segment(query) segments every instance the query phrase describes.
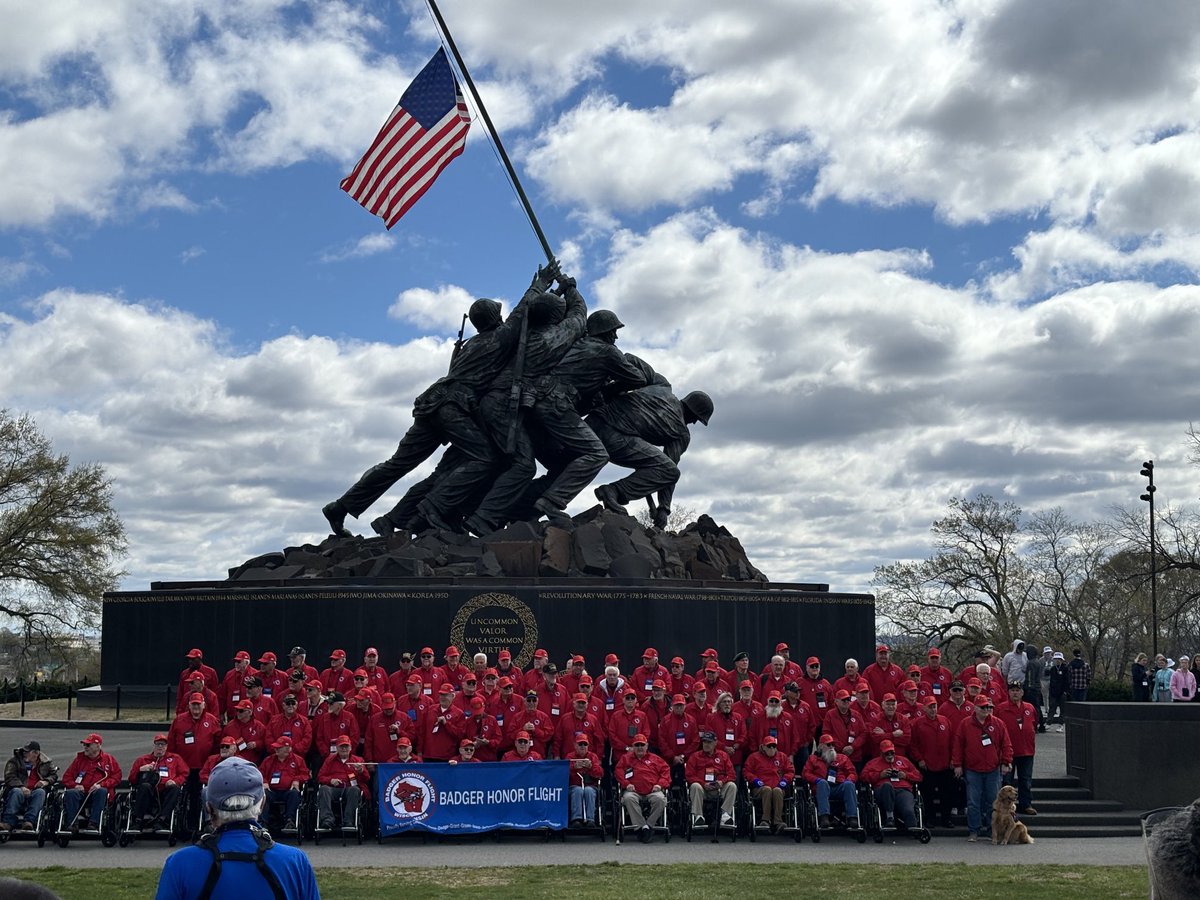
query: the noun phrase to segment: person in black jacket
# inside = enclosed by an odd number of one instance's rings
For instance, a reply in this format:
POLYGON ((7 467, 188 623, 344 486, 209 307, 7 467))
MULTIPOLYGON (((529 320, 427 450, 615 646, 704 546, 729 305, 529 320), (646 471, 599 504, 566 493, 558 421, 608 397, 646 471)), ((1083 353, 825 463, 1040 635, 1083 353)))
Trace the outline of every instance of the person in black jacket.
POLYGON ((1149 702, 1151 695, 1151 688, 1152 674, 1148 667, 1148 657, 1146 653, 1139 653, 1132 664, 1131 675, 1133 701, 1138 702, 1149 702))
POLYGON ((1062 705, 1067 695, 1069 684, 1069 674, 1064 655, 1061 651, 1055 651, 1052 658, 1052 663, 1050 667, 1049 690, 1050 701, 1047 713, 1047 723, 1057 716, 1058 723, 1057 732, 1064 732, 1062 709, 1062 705))

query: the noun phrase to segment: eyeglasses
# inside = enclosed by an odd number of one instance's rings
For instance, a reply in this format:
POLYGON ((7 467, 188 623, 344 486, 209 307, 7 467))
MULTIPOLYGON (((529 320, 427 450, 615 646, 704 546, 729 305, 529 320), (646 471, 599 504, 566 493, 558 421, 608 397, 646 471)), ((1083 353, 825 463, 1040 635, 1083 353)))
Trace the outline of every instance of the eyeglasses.
POLYGON ((632 745, 632 746, 637 747, 644 747, 648 745, 644 742, 637 742, 632 745))
POLYGON ((781 701, 777 699, 773 699, 768 701, 768 705, 780 705, 781 701))
POLYGON ((526 744, 530 743, 530 741, 525 739, 519 739, 514 743, 521 744, 526 744))
POLYGON ((465 753, 469 752, 473 753, 476 749, 472 746, 464 746, 460 751, 465 753))

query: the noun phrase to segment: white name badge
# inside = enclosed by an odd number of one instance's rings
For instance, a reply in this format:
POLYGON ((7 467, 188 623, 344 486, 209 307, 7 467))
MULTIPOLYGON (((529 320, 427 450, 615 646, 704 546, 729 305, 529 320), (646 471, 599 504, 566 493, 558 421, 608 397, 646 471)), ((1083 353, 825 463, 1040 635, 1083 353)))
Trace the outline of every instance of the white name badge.
POLYGON ((715 780, 715 776, 713 772, 707 771, 705 774, 705 781, 710 783, 715 780))
POLYGON ((734 732, 728 730, 725 734, 725 738, 726 742, 733 742, 735 737, 734 732))
POLYGON ((273 785, 276 785, 280 783, 281 779, 281 773, 276 772, 271 775, 270 783, 273 785))
POLYGON ((193 735, 189 734, 184 736, 184 741, 185 745, 189 745, 194 743, 195 739, 193 735))
POLYGON ((560 711, 559 707, 555 706, 551 708, 551 713, 554 717, 560 715, 560 711))
POLYGON ((992 742, 990 736, 984 735, 981 742, 984 747, 991 746, 992 742))
POLYGON ((832 773, 827 775, 827 781, 830 783, 836 784, 837 780, 836 774, 832 773))
POLYGON ((426 686, 423 690, 424 695, 428 696, 432 696, 432 689, 430 686, 426 686))
POLYGON ((169 773, 169 769, 166 767, 160 767, 158 770, 158 774, 160 778, 166 778, 169 773))
POLYGON ((237 749, 240 751, 247 749, 247 743, 243 740, 238 742, 237 749))

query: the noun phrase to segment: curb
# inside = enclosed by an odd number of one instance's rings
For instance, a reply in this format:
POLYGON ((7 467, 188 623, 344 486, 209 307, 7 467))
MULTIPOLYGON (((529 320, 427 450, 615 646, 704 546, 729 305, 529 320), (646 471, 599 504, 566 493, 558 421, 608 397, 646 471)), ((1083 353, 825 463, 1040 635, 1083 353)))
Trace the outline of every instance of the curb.
POLYGON ((43 729, 78 729, 84 731, 137 731, 158 732, 168 728, 170 723, 73 720, 39 720, 18 718, 12 720, 0 719, 0 728, 43 729))

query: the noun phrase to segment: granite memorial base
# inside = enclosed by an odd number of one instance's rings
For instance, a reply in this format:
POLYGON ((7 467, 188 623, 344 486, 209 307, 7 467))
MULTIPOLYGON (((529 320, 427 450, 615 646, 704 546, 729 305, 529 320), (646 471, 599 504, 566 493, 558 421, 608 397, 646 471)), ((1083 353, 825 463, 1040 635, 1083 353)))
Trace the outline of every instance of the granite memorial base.
POLYGON ((605 653, 618 653, 624 674, 639 665, 644 648, 654 646, 664 666, 676 655, 684 658, 688 673, 698 670, 702 651, 714 647, 727 669, 738 650, 749 652, 753 672, 763 669, 780 640, 789 643, 793 659, 821 656, 825 674, 840 674, 846 656, 869 656, 875 640, 874 596, 832 592, 826 586, 735 582, 590 579, 422 579, 386 582, 325 579, 263 584, 220 582, 154 583, 149 591, 111 592, 103 598, 102 684, 159 685, 177 680, 189 648, 200 647, 207 662, 223 675, 237 650, 248 650, 255 661, 267 649, 278 653, 283 668, 292 645, 305 647, 310 665, 325 668, 332 649, 344 649, 353 668, 369 645, 379 650, 381 666, 393 671, 402 652, 433 646, 439 665, 447 645, 459 647, 467 664, 474 653, 485 652, 493 664, 500 649, 509 649, 517 666, 527 668, 535 650, 543 646, 560 666, 573 654, 583 654, 593 677, 602 674, 605 653))

